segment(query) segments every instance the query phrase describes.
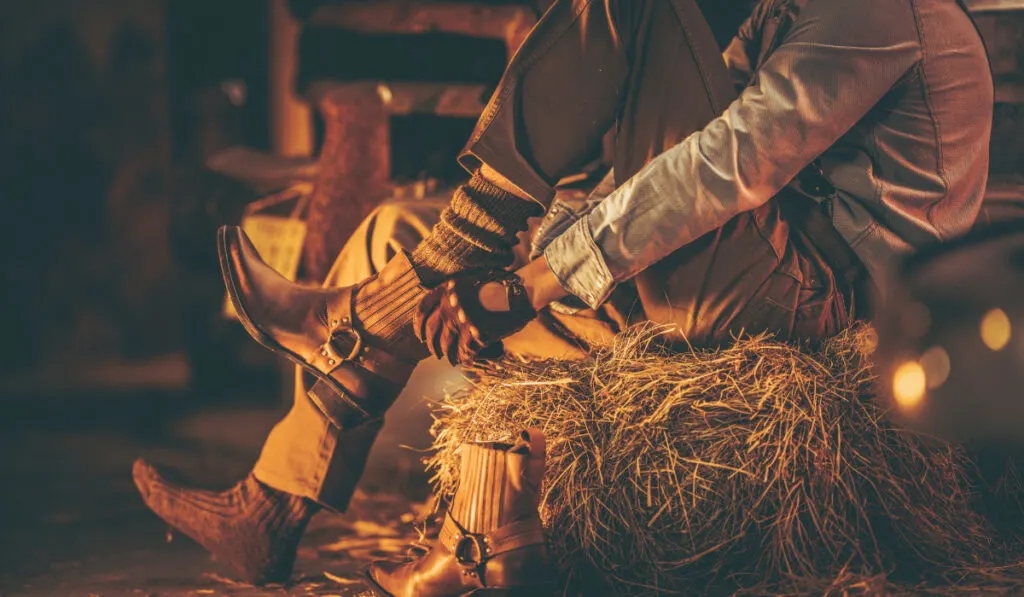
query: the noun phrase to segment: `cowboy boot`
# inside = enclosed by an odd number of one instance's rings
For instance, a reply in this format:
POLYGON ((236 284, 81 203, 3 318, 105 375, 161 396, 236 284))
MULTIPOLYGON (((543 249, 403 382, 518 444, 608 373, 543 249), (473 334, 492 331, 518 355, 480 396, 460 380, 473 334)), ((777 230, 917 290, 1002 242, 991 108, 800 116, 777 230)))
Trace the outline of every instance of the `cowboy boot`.
POLYGON ((370 587, 378 597, 519 597, 548 595, 552 592, 554 577, 538 512, 541 482, 544 474, 544 436, 539 430, 524 431, 516 444, 472 443, 463 445, 459 485, 438 537, 428 553, 413 561, 404 563, 374 563, 367 572, 370 587))
POLYGON ((326 416, 341 429, 348 429, 381 417, 398 395, 417 364, 429 354, 412 332, 413 313, 426 290, 406 253, 399 253, 377 274, 354 286, 335 288, 309 287, 290 282, 263 261, 240 227, 222 227, 218 234, 221 268, 227 290, 240 321, 251 336, 267 349, 294 362, 316 380, 307 394, 326 416))
MULTIPOLYGON (((416 364, 429 354, 412 332, 413 312, 428 286, 469 267, 496 267, 512 261, 512 248, 528 217, 535 214, 538 204, 509 194, 477 171, 468 183, 459 188, 440 222, 412 256, 403 253, 395 257, 379 274, 352 287, 328 289, 305 287, 287 281, 262 261, 249 240, 238 227, 219 230, 219 254, 227 290, 241 322, 254 338, 269 349, 297 363, 315 381, 307 393, 312 402, 339 431, 330 473, 329 496, 322 494, 317 499, 343 512, 363 471, 370 448, 382 424, 382 416, 398 396, 416 364)), ((146 502, 154 512, 223 559, 236 562, 246 578, 255 584, 283 580, 289 576, 299 537, 318 503, 263 485, 252 475, 230 491, 219 493, 181 487, 164 480, 149 464, 138 462, 134 477, 146 502)))
MULTIPOLYGON (((288 281, 263 262, 241 228, 224 228, 219 231, 219 250, 226 287, 241 322, 251 335, 265 347, 297 363, 317 380, 307 393, 318 408, 340 431, 338 458, 343 458, 331 483, 331 505, 343 510, 362 474, 370 448, 382 423, 382 416, 398 396, 416 364, 429 354, 412 332, 412 314, 424 290, 405 253, 397 256, 377 275, 353 287, 324 289, 301 286, 288 281)), ((283 582, 291 575, 299 540, 318 505, 308 499, 271 488, 251 475, 228 491, 218 493, 183 487, 166 479, 154 468, 140 459, 132 473, 145 502, 158 516, 233 566, 252 584, 283 582)))

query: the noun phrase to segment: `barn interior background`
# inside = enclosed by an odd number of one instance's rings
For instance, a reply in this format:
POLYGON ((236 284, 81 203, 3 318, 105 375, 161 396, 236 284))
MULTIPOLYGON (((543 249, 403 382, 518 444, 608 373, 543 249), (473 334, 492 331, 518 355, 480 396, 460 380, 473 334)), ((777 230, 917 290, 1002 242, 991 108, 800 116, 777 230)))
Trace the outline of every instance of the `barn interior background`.
MULTIPOLYGON (((178 542, 169 552, 186 574, 153 559, 161 550, 162 530, 131 491, 130 460, 147 449, 189 465, 201 479, 224 483, 249 467, 262 438, 288 400, 290 373, 222 314, 223 296, 213 239, 217 226, 238 222, 247 203, 297 181, 309 184, 308 228, 299 276, 318 279, 362 215, 387 198, 441 195, 464 175, 454 159, 509 56, 550 0, 457 2, 252 0, 7 0, 0 4, 0 325, 0 444, 10 455, 0 460, 5 489, 0 504, 0 594, 129 594, 227 590, 215 580, 199 581, 208 563, 202 553, 178 542)), ((1024 194, 1024 1, 978 0, 970 3, 989 48, 998 82, 992 149, 993 189, 1024 194)), ((397 434, 413 446, 428 446, 426 410, 419 398, 454 378, 436 371, 422 375, 389 425, 400 430, 380 443, 378 490, 403 491, 420 500, 425 485, 417 453, 398 448, 397 434)), ((717 19, 737 19, 752 3, 723 1, 717 19)))

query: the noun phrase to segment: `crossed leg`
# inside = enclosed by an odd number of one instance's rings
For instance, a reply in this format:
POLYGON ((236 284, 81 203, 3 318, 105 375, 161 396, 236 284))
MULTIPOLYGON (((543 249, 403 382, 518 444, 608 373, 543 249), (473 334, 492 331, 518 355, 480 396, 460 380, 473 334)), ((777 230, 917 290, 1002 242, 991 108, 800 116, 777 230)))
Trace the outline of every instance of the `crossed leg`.
MULTIPOLYGON (((714 37, 695 0, 558 0, 546 13, 511 62, 459 160, 470 170, 490 169, 498 179, 478 185, 488 192, 507 184, 487 198, 519 197, 548 206, 554 194, 553 183, 592 156, 609 128, 616 128, 615 160, 616 184, 620 184, 653 158, 701 128, 725 108, 735 95, 714 37)), ((137 466, 136 481, 151 509, 219 555, 225 555, 253 581, 280 580, 289 573, 298 537, 318 505, 343 511, 361 474, 381 421, 380 417, 346 427, 307 395, 305 381, 300 378, 294 408, 270 435, 253 475, 230 492, 217 494, 182 489, 160 478, 148 465, 137 466)), ((350 240, 328 284, 352 283, 367 275, 387 272, 387 253, 409 248, 426 235, 429 242, 438 232, 427 233, 430 219, 410 208, 388 223, 385 207, 350 240)), ((375 397, 373 390, 360 397, 377 413, 384 412, 400 384, 394 379, 385 396, 375 397)), ((598 338, 613 332, 616 322, 606 325, 599 315, 586 321, 587 331, 576 337, 598 338)), ((415 295, 405 271, 398 272, 405 298, 415 295)), ((276 283, 276 287, 296 298, 303 291, 276 283)), ((484 228, 474 241, 487 244, 490 230, 484 228)), ((324 344, 322 353, 334 363, 330 347, 324 344)), ((387 283, 378 278, 376 291, 385 292, 387 283)), ((580 346, 569 338, 565 346, 578 351, 580 346)), ((543 344, 526 339, 524 346, 543 344)), ((382 298, 366 299, 378 306, 382 298)), ((524 220, 529 211, 517 210, 524 220)))

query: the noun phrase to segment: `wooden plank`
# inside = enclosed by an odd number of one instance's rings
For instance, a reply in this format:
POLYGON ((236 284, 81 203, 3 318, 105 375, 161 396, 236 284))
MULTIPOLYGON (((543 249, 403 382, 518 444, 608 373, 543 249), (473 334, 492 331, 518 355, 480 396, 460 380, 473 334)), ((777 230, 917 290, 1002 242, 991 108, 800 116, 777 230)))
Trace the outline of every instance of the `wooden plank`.
POLYGON ((314 151, 314 141, 313 118, 311 108, 294 92, 294 82, 298 65, 298 38, 301 28, 299 23, 290 15, 286 0, 270 0, 270 41, 269 90, 271 143, 275 153, 282 156, 311 156, 314 151))
POLYGON ((483 112, 486 88, 482 85, 462 85, 415 83, 380 83, 377 89, 388 112, 393 115, 424 114, 452 117, 477 118, 483 112))
POLYGON ((1024 11, 1024 0, 965 0, 965 4, 972 13, 997 12, 1020 11, 1024 11))
POLYGON ((488 99, 486 86, 479 84, 457 84, 422 82, 381 82, 365 81, 343 82, 326 81, 312 85, 309 91, 309 95, 316 98, 338 93, 344 95, 354 93, 362 95, 371 94, 377 95, 384 110, 388 116, 401 116, 413 114, 431 114, 436 116, 470 118, 477 119, 482 112, 488 99))
POLYGON ((366 33, 388 33, 409 34, 437 32, 505 40, 513 52, 536 21, 536 17, 532 9, 526 6, 506 5, 490 6, 486 5, 448 2, 428 2, 409 0, 382 0, 375 2, 360 2, 326 5, 316 10, 309 21, 309 25, 349 29, 366 33))

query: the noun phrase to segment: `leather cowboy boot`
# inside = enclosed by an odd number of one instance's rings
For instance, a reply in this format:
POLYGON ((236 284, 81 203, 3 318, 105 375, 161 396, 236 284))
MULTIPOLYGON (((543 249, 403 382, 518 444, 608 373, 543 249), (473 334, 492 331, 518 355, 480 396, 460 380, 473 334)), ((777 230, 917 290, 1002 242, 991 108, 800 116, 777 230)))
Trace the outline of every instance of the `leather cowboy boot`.
POLYGON ((490 443, 470 443, 463 446, 459 486, 438 537, 427 554, 408 563, 375 563, 367 571, 371 588, 378 597, 513 597, 542 596, 552 593, 554 577, 538 512, 541 484, 544 472, 544 436, 539 430, 524 431, 514 445, 490 443))
MULTIPOLYGON (((429 354, 412 330, 413 314, 428 285, 437 284, 449 275, 472 267, 494 267, 509 263, 517 232, 525 227, 526 219, 537 211, 537 204, 510 195, 477 173, 457 190, 436 229, 421 243, 412 257, 403 253, 391 260, 379 274, 352 287, 329 289, 305 287, 287 281, 261 260, 248 238, 238 227, 222 228, 218 235, 222 273, 233 305, 247 331, 265 347, 299 364, 316 381, 307 392, 311 400, 339 431, 328 504, 343 511, 363 471, 370 448, 382 424, 382 416, 402 390, 416 364, 429 354)), ((186 488, 165 480, 154 468, 139 460, 133 475, 146 503, 160 517, 239 569, 247 580, 255 584, 284 581, 290 574, 299 540, 318 503, 263 485, 252 475, 228 491, 218 493, 186 488)))
MULTIPOLYGON (((424 290, 405 253, 397 256, 377 275, 353 287, 326 289, 304 287, 288 281, 262 261, 241 228, 223 228, 219 233, 219 249, 225 284, 241 321, 252 336, 269 349, 292 360, 317 379, 307 393, 321 411, 340 431, 339 476, 332 481, 332 504, 340 508, 347 503, 363 471, 369 449, 380 428, 382 416, 398 396, 416 364, 429 354, 412 332, 413 312, 424 290)), ((155 468, 140 460, 132 472, 145 503, 160 517, 235 568, 252 585, 286 581, 291 574, 299 541, 318 505, 310 500, 268 487, 251 475, 228 491, 218 493, 185 487, 170 481, 155 468)))
POLYGON ((326 416, 341 429, 348 429, 381 417, 399 393, 416 365, 429 354, 412 332, 413 313, 426 290, 406 253, 399 253, 376 275, 354 286, 335 288, 309 287, 288 281, 263 261, 240 227, 222 227, 218 235, 221 266, 226 288, 240 320, 250 335, 267 349, 294 362, 316 380, 308 394, 326 416))

